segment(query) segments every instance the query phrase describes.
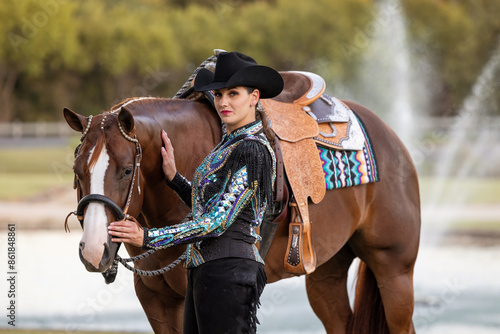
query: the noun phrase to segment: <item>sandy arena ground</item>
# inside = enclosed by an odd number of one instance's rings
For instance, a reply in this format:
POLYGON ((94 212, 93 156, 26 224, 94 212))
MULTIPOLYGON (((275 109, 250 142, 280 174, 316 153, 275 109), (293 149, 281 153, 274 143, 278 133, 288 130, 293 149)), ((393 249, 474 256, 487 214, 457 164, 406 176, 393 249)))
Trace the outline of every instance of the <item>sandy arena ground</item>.
MULTIPOLYGON (((0 201, 0 220, 7 223, 16 223, 17 229, 59 229, 64 230, 64 222, 68 213, 75 210, 77 205, 76 192, 72 187, 53 189, 43 194, 22 200, 10 201, 0 201)), ((73 216, 69 218, 69 227, 75 229, 80 227, 77 218, 73 216)), ((6 224, 2 224, 0 228, 5 228, 6 224)))

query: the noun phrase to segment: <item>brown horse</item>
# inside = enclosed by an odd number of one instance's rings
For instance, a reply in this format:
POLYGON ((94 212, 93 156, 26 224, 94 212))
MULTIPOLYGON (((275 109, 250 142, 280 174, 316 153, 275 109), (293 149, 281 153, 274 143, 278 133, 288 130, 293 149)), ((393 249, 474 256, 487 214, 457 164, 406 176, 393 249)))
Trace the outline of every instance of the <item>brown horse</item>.
MULTIPOLYGON (((326 328, 327 333, 414 333, 412 318, 414 304, 413 287, 413 271, 418 249, 420 230, 420 207, 417 175, 408 152, 392 130, 372 112, 357 104, 346 102, 362 120, 370 134, 378 163, 380 182, 328 191, 322 203, 309 206, 313 240, 317 255, 317 269, 306 277, 307 292, 311 306, 326 328), (362 260, 359 273, 354 311, 350 309, 346 285, 348 268, 357 256, 362 260)), ((104 195, 119 205, 146 227, 160 227, 179 223, 189 210, 165 183, 161 167, 161 129, 166 130, 174 147, 177 166, 180 173, 190 180, 199 163, 221 139, 221 126, 219 118, 208 103, 188 100, 145 98, 125 101, 108 112, 89 118, 65 109, 63 114, 71 128, 83 133, 81 145, 78 149, 74 167, 79 197, 92 193, 104 195), (142 146, 142 161, 138 167, 137 150, 142 146)), ((155 333, 181 333, 183 301, 186 288, 186 274, 182 266, 178 266, 159 277, 134 276, 136 293, 155 333)), ((111 266, 117 247, 111 243, 106 230, 108 224, 116 218, 107 205, 92 201, 86 208, 83 220, 83 234, 80 246, 80 256, 88 271, 102 272, 111 266)), ((284 271, 283 262, 288 240, 288 226, 284 224, 279 227, 266 260, 266 270, 269 283, 292 276, 284 271)), ((135 266, 145 270, 157 269, 170 263, 182 254, 184 247, 172 247, 137 262, 135 266)), ((140 249, 125 245, 130 255, 142 253, 140 249)))

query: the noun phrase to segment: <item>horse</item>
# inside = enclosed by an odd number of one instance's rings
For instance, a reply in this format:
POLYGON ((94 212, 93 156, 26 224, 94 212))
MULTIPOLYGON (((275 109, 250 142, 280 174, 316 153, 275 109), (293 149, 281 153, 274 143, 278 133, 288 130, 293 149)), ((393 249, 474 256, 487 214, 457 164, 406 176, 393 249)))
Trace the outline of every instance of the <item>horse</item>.
MULTIPOLYGON (((417 173, 407 150, 394 132, 375 113, 354 102, 344 101, 363 122, 370 135, 378 163, 380 181, 352 187, 329 190, 321 202, 309 206, 313 242, 317 256, 317 269, 305 277, 309 303, 328 333, 414 333, 412 318, 414 304, 413 271, 418 251, 420 232, 420 203, 417 173), (360 258, 354 308, 350 307, 347 289, 348 270, 355 258, 360 258)), ((221 122, 212 106, 204 100, 157 98, 136 98, 126 100, 99 115, 87 117, 65 108, 64 117, 71 128, 82 133, 82 141, 75 154, 74 170, 78 199, 90 194, 99 194, 123 208, 143 226, 150 228, 178 224, 190 210, 167 185, 161 167, 161 131, 165 129, 172 142, 178 171, 188 179, 192 178, 196 167, 220 140, 222 136, 221 122)), ((185 268, 178 266, 160 276, 133 276, 136 294, 155 333, 182 333, 183 302, 187 281, 185 268)), ((107 230, 108 224, 118 218, 105 202, 89 202, 82 217, 83 232, 79 250, 81 259, 88 271, 102 273, 112 265, 118 246, 111 242, 107 230)), ((294 276, 284 270, 283 262, 288 242, 288 224, 279 225, 265 262, 268 283, 294 276)), ((182 255, 186 247, 180 246, 161 250, 148 257, 135 262, 136 267, 145 270, 153 270, 167 265, 182 255)), ((124 245, 132 257, 145 251, 128 245, 124 245)))

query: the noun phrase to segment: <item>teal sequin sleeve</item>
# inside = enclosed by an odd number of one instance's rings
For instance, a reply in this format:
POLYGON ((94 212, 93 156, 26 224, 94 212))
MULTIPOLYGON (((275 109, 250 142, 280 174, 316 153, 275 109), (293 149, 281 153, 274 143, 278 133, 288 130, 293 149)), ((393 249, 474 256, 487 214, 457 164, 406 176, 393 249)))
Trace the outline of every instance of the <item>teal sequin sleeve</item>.
POLYGON ((215 237, 223 233, 231 224, 243 206, 247 204, 255 193, 256 184, 248 185, 248 179, 247 168, 245 166, 233 175, 227 192, 221 195, 217 205, 212 207, 210 211, 204 214, 200 217, 187 222, 163 228, 154 228, 149 230, 147 234, 149 241, 146 246, 150 248, 164 248, 175 245, 191 243, 210 237, 215 237))

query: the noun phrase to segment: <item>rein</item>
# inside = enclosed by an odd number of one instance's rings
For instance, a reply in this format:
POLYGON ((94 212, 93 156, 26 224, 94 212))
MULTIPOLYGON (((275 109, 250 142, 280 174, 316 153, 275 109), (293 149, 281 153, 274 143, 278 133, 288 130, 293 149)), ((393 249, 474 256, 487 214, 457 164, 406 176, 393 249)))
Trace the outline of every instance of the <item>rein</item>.
POLYGON ((114 265, 118 266, 118 262, 124 265, 124 267, 128 269, 136 274, 143 276, 153 276, 160 275, 167 272, 173 268, 186 258, 186 253, 184 252, 173 262, 165 267, 160 269, 148 271, 142 270, 131 266, 126 263, 140 260, 147 257, 157 251, 155 249, 151 249, 146 252, 136 256, 129 258, 122 258, 117 254, 114 261, 114 265))
MULTIPOLYGON (((80 199, 81 193, 79 184, 75 174, 74 188, 76 188, 79 202, 76 210, 67 215, 64 226, 66 232, 69 232, 68 219, 71 215, 76 215, 83 229, 83 224, 85 208, 92 202, 99 202, 110 208, 119 220, 124 220, 129 219, 133 221, 138 225, 141 226, 138 221, 127 213, 131 203, 136 177, 138 193, 141 194, 139 175, 139 170, 142 157, 142 148, 135 134, 133 138, 128 135, 118 120, 118 128, 123 137, 129 141, 134 143, 136 147, 136 154, 134 160, 134 165, 133 174, 125 206, 123 211, 119 205, 107 196, 99 194, 89 194, 80 199)), ((185 252, 169 265, 161 269, 148 271, 142 270, 129 265, 127 262, 137 261, 147 257, 156 251, 156 249, 152 249, 135 257, 127 258, 122 258, 116 253, 112 266, 102 274, 108 284, 114 282, 117 274, 118 263, 122 263, 124 267, 137 274, 143 276, 153 276, 160 275, 167 272, 173 268, 186 258, 185 252)), ((92 115, 91 115, 80 139, 80 143, 75 150, 75 157, 78 156, 81 146, 90 128, 92 120, 92 115)), ((104 129, 103 126, 106 116, 106 114, 101 122, 101 129, 104 129)), ((117 109, 109 112, 116 113, 117 109)))

